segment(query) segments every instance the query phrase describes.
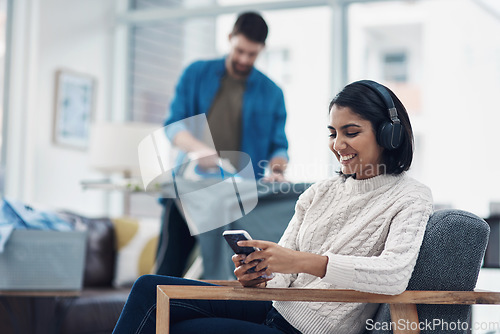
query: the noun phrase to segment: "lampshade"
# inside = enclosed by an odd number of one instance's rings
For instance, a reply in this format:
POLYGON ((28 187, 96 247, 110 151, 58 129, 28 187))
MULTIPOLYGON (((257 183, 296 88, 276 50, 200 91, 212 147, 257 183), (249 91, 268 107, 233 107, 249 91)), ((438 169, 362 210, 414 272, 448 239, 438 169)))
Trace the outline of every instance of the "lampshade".
POLYGON ((162 126, 148 123, 128 122, 130 123, 96 123, 91 126, 90 133, 89 158, 89 165, 93 168, 107 173, 116 172, 122 172, 126 174, 138 174, 139 170, 138 151, 138 146, 141 140, 148 135, 162 126))

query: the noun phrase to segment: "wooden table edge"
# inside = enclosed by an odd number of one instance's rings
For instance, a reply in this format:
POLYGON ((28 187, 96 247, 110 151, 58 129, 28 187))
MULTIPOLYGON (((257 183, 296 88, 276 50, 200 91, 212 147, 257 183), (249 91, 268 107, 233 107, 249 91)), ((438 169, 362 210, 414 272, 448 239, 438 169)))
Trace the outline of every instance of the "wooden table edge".
POLYGON ((297 301, 349 302, 379 303, 396 304, 461 304, 465 305, 480 304, 500 304, 500 292, 486 291, 428 291, 408 290, 398 295, 387 295, 362 292, 353 290, 329 289, 272 288, 247 288, 239 286, 177 286, 159 285, 158 289, 164 293, 171 299, 207 299, 230 300, 264 300, 297 301), (251 296, 252 299, 247 299, 251 296))

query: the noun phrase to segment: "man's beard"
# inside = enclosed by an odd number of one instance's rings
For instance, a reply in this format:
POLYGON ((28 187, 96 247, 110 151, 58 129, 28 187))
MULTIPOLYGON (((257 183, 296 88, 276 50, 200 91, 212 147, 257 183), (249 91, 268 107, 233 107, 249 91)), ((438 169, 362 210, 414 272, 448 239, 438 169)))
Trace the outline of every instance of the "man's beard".
POLYGON ((239 76, 240 76, 244 77, 249 75, 252 69, 252 66, 249 66, 246 70, 242 71, 237 68, 237 63, 236 61, 232 61, 231 63, 233 71, 233 72, 239 76))

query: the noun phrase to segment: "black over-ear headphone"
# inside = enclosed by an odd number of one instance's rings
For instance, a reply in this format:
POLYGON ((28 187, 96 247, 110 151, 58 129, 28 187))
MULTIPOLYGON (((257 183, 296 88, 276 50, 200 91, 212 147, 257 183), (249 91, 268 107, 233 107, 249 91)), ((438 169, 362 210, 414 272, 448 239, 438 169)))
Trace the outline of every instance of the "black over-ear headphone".
POLYGON ((404 136, 403 127, 397 115, 397 110, 391 97, 391 96, 385 87, 375 81, 367 80, 363 80, 356 82, 370 89, 375 93, 383 100, 385 105, 388 110, 390 118, 390 122, 383 122, 380 126, 377 132, 377 142, 383 147, 390 150, 398 148, 402 144, 404 136))

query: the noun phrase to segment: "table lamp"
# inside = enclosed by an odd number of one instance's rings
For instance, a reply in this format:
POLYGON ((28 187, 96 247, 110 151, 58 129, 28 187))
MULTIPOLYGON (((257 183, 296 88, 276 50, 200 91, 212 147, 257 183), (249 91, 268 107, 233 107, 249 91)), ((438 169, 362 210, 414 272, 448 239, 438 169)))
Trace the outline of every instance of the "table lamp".
POLYGON ((105 173, 122 173, 125 178, 139 175, 138 146, 141 140, 148 135, 162 126, 148 123, 128 122, 130 123, 96 123, 91 126, 89 152, 89 165, 93 168, 105 173))
MULTIPOLYGON (((91 125, 90 133, 89 156, 89 166, 106 174, 121 173, 124 179, 131 179, 138 176, 140 173, 138 155, 138 146, 143 138, 162 127, 160 125, 148 123, 130 122, 125 122, 121 123, 115 122, 100 122, 91 125)), ((127 214, 130 208, 130 203, 129 190, 125 189, 124 206, 124 210, 127 214)))

